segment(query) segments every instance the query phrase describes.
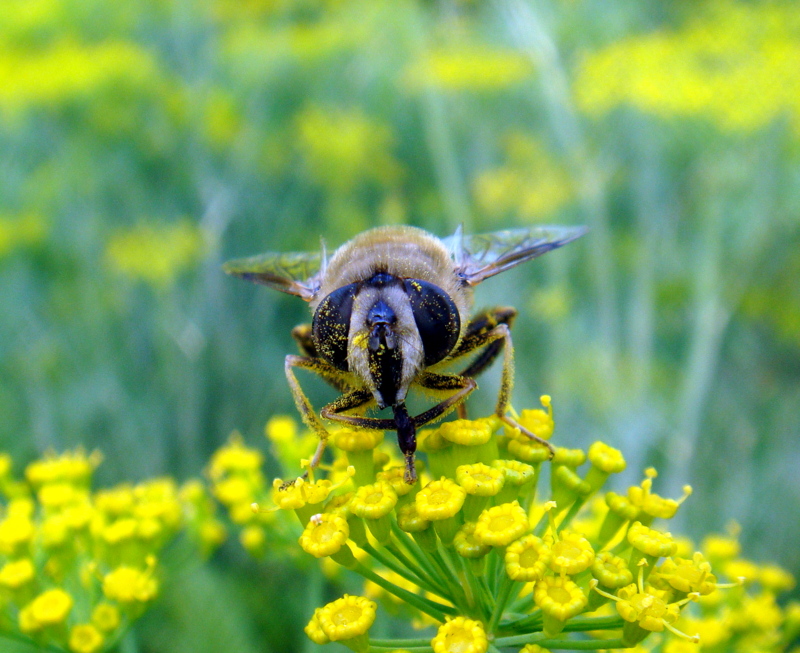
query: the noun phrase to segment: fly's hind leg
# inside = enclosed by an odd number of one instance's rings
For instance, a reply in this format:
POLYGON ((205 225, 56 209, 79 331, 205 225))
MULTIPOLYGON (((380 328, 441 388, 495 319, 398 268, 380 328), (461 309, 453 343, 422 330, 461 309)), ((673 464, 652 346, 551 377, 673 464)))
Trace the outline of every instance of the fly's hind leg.
MULTIPOLYGON (((457 355, 465 355, 481 347, 497 347, 488 362, 477 370, 481 372, 502 348, 503 354, 503 364, 501 378, 501 384, 495 411, 496 415, 505 423, 519 430, 524 435, 546 447, 550 451, 551 457, 556 451, 552 444, 529 431, 512 418, 506 414, 514 381, 514 361, 512 340, 508 323, 500 323, 489 330, 476 334, 469 339, 466 347, 459 346, 457 355)), ((475 361, 484 361, 486 358, 482 352, 475 361)), ((474 362, 468 369, 475 367, 474 362)))
MULTIPOLYGON (((470 321, 456 350, 451 354, 451 358, 458 358, 468 354, 483 346, 485 347, 459 375, 474 378, 492 364, 502 350, 504 343, 503 339, 496 340, 486 345, 485 344, 487 334, 500 324, 505 324, 510 328, 517 314, 517 310, 512 307, 498 307, 485 310, 478 314, 470 321)), ((465 403, 458 406, 458 416, 462 419, 467 419, 465 403)))
MULTIPOLYGON (((326 447, 329 434, 327 430, 316 413, 295 375, 294 368, 305 369, 315 373, 335 387, 340 388, 350 388, 346 378, 343 373, 325 361, 319 358, 293 355, 287 355, 285 361, 285 374, 296 406, 304 423, 318 435, 319 442, 309 466, 312 470, 318 466, 326 447)), ((308 477, 308 469, 302 476, 308 477)))

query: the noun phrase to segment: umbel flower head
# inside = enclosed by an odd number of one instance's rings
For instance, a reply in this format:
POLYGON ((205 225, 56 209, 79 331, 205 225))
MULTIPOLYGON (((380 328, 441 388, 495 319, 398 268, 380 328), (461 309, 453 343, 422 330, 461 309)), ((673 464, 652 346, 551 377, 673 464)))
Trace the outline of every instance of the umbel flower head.
MULTIPOLYGON (((710 539, 706 551, 693 553, 683 538, 671 536, 662 522, 671 518, 682 500, 661 499, 654 491, 656 474, 649 469, 642 484, 612 492, 603 489, 626 465, 622 452, 603 442, 594 443, 588 451, 558 446, 551 461, 549 449, 493 418, 448 422, 420 433, 419 483, 410 486, 403 478, 403 464, 392 447, 381 448, 379 435, 358 432, 341 436, 343 446, 305 478, 292 482, 274 481, 274 509, 260 510, 241 527, 244 535, 257 528, 260 543, 279 541, 283 532, 293 533, 306 553, 323 560, 327 576, 353 586, 353 573, 365 579, 364 597, 346 596, 316 610, 305 631, 318 645, 337 641, 359 652, 431 649, 436 653, 487 653, 491 650, 536 652, 571 648, 650 652, 651 632, 660 632, 663 653, 679 653, 672 640, 701 620, 715 650, 742 650, 725 646, 734 637, 759 644, 759 653, 779 653, 763 643, 786 641, 790 628, 774 596, 792 585, 786 574, 738 559, 739 548, 710 539), (379 610, 376 604, 418 628, 435 626, 436 632, 409 639, 370 639, 368 632, 379 610), (730 568, 752 580, 730 592, 730 568), (538 485, 541 475, 550 479, 550 496, 538 485), (738 630, 727 626, 735 616, 738 630), (710 621, 725 626, 713 631, 710 621), (285 512, 295 519, 282 521, 285 512)), ((529 431, 548 439, 556 434, 551 400, 543 396, 543 408, 522 412, 517 419, 529 431)), ((232 519, 238 518, 237 500, 228 506, 232 519)), ((21 536, 13 546, 23 550, 29 540, 21 536)), ((242 473, 240 465, 216 484, 242 473)))

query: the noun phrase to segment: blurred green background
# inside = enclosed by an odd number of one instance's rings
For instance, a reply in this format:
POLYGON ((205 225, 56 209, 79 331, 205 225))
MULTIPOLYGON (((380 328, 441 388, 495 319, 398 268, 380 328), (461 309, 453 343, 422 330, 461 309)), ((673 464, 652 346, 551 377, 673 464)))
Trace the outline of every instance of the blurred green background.
MULTIPOLYGON (((685 482, 696 490, 678 517, 682 530, 697 537, 739 521, 746 556, 800 571, 800 26, 797 2, 563 0, 431 1, 391 0, 1 0, 0 19, 0 447, 24 462, 40 452, 83 444, 102 449, 101 484, 168 474, 183 479, 200 473, 210 454, 234 428, 259 447, 268 416, 295 412, 282 371, 283 356, 296 350, 289 329, 310 317, 303 301, 223 276, 222 261, 261 252, 318 249, 321 235, 332 248, 369 226, 404 223, 447 236, 460 223, 471 233, 535 224, 587 224, 592 231, 578 243, 485 283, 476 303, 518 306, 516 407, 533 407, 541 393, 553 394, 559 444, 584 447, 600 437, 623 450, 630 464, 622 483, 636 482, 646 464, 659 467, 658 492, 678 497, 685 482)), ((138 630, 140 651, 300 651, 307 609, 302 590, 304 573, 276 562, 257 566, 231 545, 204 567, 183 568, 166 579, 166 595, 138 630)), ((471 402, 473 414, 491 411, 500 371, 492 370, 471 402)), ((321 385, 307 382, 318 404, 333 397, 321 385)))

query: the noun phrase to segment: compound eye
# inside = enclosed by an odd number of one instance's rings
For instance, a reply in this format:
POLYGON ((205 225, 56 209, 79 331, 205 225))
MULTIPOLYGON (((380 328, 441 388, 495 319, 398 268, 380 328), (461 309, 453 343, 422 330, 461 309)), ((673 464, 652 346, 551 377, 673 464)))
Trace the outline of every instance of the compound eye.
POLYGON ((461 325, 458 310, 449 295, 439 287, 426 281, 414 279, 406 279, 403 284, 409 298, 417 328, 421 338, 425 355, 424 361, 426 366, 432 365, 444 359, 453 349, 458 339, 461 325))
POLYGON ((318 306, 313 317, 312 328, 312 335, 320 356, 338 369, 348 371, 347 353, 348 347, 348 339, 353 302, 358 286, 357 282, 342 287, 329 294, 318 306))

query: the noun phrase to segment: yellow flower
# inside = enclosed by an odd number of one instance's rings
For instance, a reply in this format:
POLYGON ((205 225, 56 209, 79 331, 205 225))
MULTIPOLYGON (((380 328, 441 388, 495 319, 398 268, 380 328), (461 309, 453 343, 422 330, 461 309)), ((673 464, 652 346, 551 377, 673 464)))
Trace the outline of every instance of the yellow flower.
POLYGON ((342 428, 332 434, 332 441, 335 446, 343 451, 352 452, 370 451, 376 448, 384 439, 384 432, 373 430, 359 430, 342 428))
POLYGON ((53 510, 61 509, 66 506, 86 499, 87 495, 86 491, 68 482, 54 482, 41 487, 37 493, 39 501, 43 507, 53 510))
POLYGON ((0 552, 10 556, 16 555, 19 552, 28 544, 33 537, 34 533, 34 526, 27 516, 10 515, 0 523, 0 552))
POLYGON ((683 486, 684 494, 680 499, 675 500, 662 497, 652 491, 653 479, 657 477, 657 471, 653 468, 649 468, 645 471, 646 477, 639 486, 631 486, 628 491, 628 497, 632 504, 640 509, 640 519, 647 515, 654 518, 670 519, 675 515, 679 507, 692 492, 691 486, 683 486))
POLYGON ((314 613, 311 619, 304 629, 305 634, 316 644, 321 645, 328 644, 331 640, 323 630, 319 620, 319 615, 323 608, 316 608, 314 613))
POLYGON ((278 415, 270 418, 265 426, 265 436, 272 442, 277 443, 292 442, 297 436, 297 423, 290 417, 282 415, 278 415))
POLYGON ((453 541, 453 545, 457 553, 462 557, 470 559, 475 559, 483 557, 491 551, 491 547, 478 541, 474 536, 476 524, 473 522, 466 522, 456 533, 453 541))
POLYGON ((103 540, 108 544, 112 546, 117 545, 126 541, 133 539, 136 535, 138 524, 137 520, 130 518, 126 518, 115 521, 103 530, 102 535, 103 540))
POLYGON ((259 556, 263 554, 266 549, 267 541, 267 536, 265 531, 260 525, 250 525, 242 529, 239 535, 239 540, 243 548, 249 553, 254 556, 259 556))
POLYGON ((681 558, 667 558, 657 570, 657 578, 664 581, 673 588, 681 592, 688 593, 692 592, 701 595, 708 595, 717 588, 716 578, 711 572, 711 565, 705 560, 700 552, 696 552, 691 561, 681 558))
POLYGON ((469 420, 459 419, 453 421, 447 422, 438 427, 439 435, 446 440, 455 444, 467 446, 475 446, 484 444, 490 440, 492 436, 492 431, 491 424, 486 420, 469 420))
POLYGON ((325 501, 333 488, 331 482, 327 480, 319 480, 309 483, 300 477, 291 485, 286 485, 279 479, 275 479, 273 483, 273 500, 278 507, 285 510, 296 510, 309 505, 315 505, 325 501))
POLYGON ((207 473, 212 480, 218 480, 227 474, 234 473, 245 474, 258 471, 263 463, 263 455, 256 450, 246 446, 242 437, 238 432, 233 432, 229 438, 227 443, 213 454, 208 467, 207 473))
POLYGON ((616 589, 630 584, 633 580, 633 575, 628 566, 628 562, 608 551, 603 551, 597 555, 591 567, 592 574, 599 582, 602 586, 612 589, 616 589))
POLYGON ((483 626, 480 622, 460 616, 453 618, 448 618, 446 622, 440 626, 436 635, 430 643, 435 653, 485 653, 488 649, 488 640, 483 626))
MULTIPOLYGON (((540 400, 543 407, 547 409, 546 411, 541 409, 528 409, 522 410, 517 421, 523 427, 538 437, 547 440, 552 436, 554 429, 554 423, 551 397, 548 395, 541 395, 540 400)), ((515 440, 524 441, 530 439, 520 433, 520 430, 506 425, 505 430, 507 435, 515 440)))
POLYGON ((778 593, 792 589, 795 584, 795 579, 789 572, 774 563, 761 566, 759 577, 761 584, 766 588, 773 592, 778 593))
POLYGON ((545 574, 552 555, 552 551, 549 545, 542 539, 532 534, 525 536, 510 544, 506 550, 504 560, 506 573, 513 580, 524 582, 540 580, 545 574))
POLYGON ((421 517, 418 511, 416 503, 409 503, 398 509, 397 520, 398 526, 404 531, 410 533, 418 532, 426 530, 430 525, 430 521, 421 517))
POLYGON ((80 624, 73 627, 70 632, 69 643, 70 650, 74 653, 95 653, 101 649, 104 643, 104 639, 102 635, 95 626, 88 624, 80 624))
POLYGON ((552 460, 553 465, 565 466, 569 468, 575 468, 583 464, 586 459, 586 453, 580 449, 571 449, 563 447, 557 447, 552 460))
POLYGON ((69 451, 57 456, 52 453, 46 454, 43 458, 28 465, 25 472, 26 478, 34 487, 38 488, 47 484, 62 482, 83 486, 87 486, 95 468, 101 463, 102 457, 97 451, 87 455, 81 448, 74 451, 69 451))
POLYGON ((350 503, 350 509, 353 514, 364 519, 379 519, 389 514, 394 508, 397 503, 398 498, 389 482, 379 481, 374 484, 363 486, 357 489, 350 503))
POLYGON ((97 509, 111 517, 117 517, 128 513, 132 510, 135 500, 132 487, 128 485, 120 485, 120 486, 107 490, 98 491, 95 495, 94 499, 97 509))
POLYGON ((376 604, 365 597, 346 595, 326 605, 315 615, 320 628, 331 641, 346 641, 367 633, 374 622, 376 614, 376 604))
POLYGON ((529 519, 525 510, 520 506, 518 502, 514 502, 492 507, 482 512, 477 521, 475 532, 475 538, 485 544, 497 547, 506 546, 526 533, 530 527, 529 519))
POLYGON ((547 576, 537 581, 534 587, 534 601, 544 614, 563 623, 582 612, 587 603, 587 598, 579 586, 565 576, 547 576))
POLYGON ((503 486, 504 478, 503 472, 499 469, 480 463, 469 465, 462 465, 456 468, 456 479, 459 484, 470 495, 486 497, 494 496, 499 493, 503 486))
POLYGON ((636 549, 647 555, 654 557, 662 557, 674 555, 677 546, 670 533, 663 533, 644 526, 639 522, 634 522, 629 528, 627 536, 628 542, 636 549))
POLYGON ((108 242, 106 249, 106 263, 114 270, 131 279, 143 281, 158 289, 170 287, 180 274, 190 269, 199 262, 205 252, 205 238, 202 228, 187 220, 171 224, 143 223, 133 227, 117 229, 108 242))
POLYGON ((408 494, 413 490, 418 490, 418 484, 410 484, 406 483, 404 478, 405 466, 396 466, 383 471, 379 472, 376 477, 378 481, 382 481, 390 484, 398 497, 404 496, 408 494))
POLYGON ((314 516, 310 519, 301 536, 299 542, 304 551, 318 558, 329 556, 335 554, 345 545, 350 533, 348 524, 346 519, 333 513, 323 513, 314 516))
POLYGON ((623 472, 626 467, 626 462, 621 452, 600 441, 597 441, 590 446, 588 453, 588 458, 592 465, 607 474, 623 472))
POLYGON ((431 482, 418 492, 415 499, 417 512, 421 518, 430 521, 444 520, 457 514, 463 505, 466 495, 465 490, 460 486, 450 479, 443 477, 439 480, 431 482))
POLYGON ((29 605, 30 615, 31 619, 41 627, 54 626, 65 622, 71 611, 74 603, 72 598, 69 593, 61 589, 55 588, 44 592, 35 598, 29 605))
POLYGON ((633 583, 618 590, 617 612, 628 622, 638 622, 640 626, 646 630, 662 632, 667 624, 672 624, 678 619, 680 612, 678 604, 668 604, 664 599, 664 593, 647 586, 641 592, 636 584, 633 583))
POLYGON ((536 474, 536 469, 532 466, 517 460, 493 460, 491 466, 502 471, 504 479, 504 486, 520 487, 534 479, 536 474))
POLYGON ((579 533, 562 531, 555 542, 551 545, 552 557, 550 564, 551 569, 557 574, 564 573, 570 575, 576 574, 590 567, 595 557, 594 551, 588 540, 579 533))
POLYGON ((102 632, 107 633, 113 632, 120 624, 121 619, 119 609, 115 606, 105 602, 101 602, 96 605, 91 614, 91 621, 94 626, 102 632))
POLYGON ((703 540, 701 548, 709 560, 716 565, 720 563, 734 558, 739 555, 741 551, 741 547, 737 539, 733 536, 713 535, 709 535, 703 540))
POLYGON ((34 578, 36 574, 36 570, 30 558, 22 558, 18 560, 6 562, 0 571, 0 586, 13 590, 16 590, 31 582, 34 578))
POLYGON ((109 599, 124 604, 144 603, 154 598, 158 590, 158 584, 153 575, 152 564, 148 569, 142 570, 128 566, 121 566, 106 574, 103 580, 103 593, 109 599))

